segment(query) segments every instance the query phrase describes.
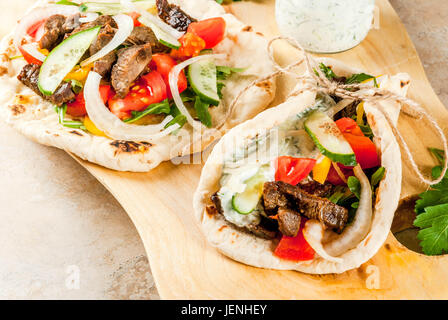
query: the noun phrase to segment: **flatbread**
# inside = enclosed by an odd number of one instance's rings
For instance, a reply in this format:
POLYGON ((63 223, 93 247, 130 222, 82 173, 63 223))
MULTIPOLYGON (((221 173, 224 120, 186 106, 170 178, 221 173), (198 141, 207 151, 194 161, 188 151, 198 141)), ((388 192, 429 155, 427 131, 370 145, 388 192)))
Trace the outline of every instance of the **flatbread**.
MULTIPOLYGON (((39 143, 60 148, 72 153, 85 160, 116 170, 124 171, 145 172, 157 167, 161 162, 202 150, 219 137, 220 133, 252 117, 267 108, 275 94, 275 81, 267 81, 249 90, 239 101, 235 108, 235 112, 225 122, 220 131, 206 130, 203 134, 208 138, 202 139, 196 132, 193 138, 191 126, 187 125, 175 135, 171 135, 155 141, 118 141, 90 134, 84 131, 67 128, 59 124, 57 115, 52 104, 44 100, 17 80, 17 76, 26 63, 23 59, 10 60, 8 57, 19 55, 12 44, 12 35, 3 38, 0 48, 0 118, 29 138, 39 143)), ((211 109, 214 126, 222 123, 231 102, 242 89, 256 79, 268 74, 274 70, 266 49, 267 41, 262 35, 257 33, 230 14, 226 14, 223 8, 213 0, 178 0, 169 2, 178 5, 190 15, 199 20, 221 16, 227 21, 227 33, 225 39, 216 47, 215 52, 226 54, 226 58, 216 63, 232 67, 246 68, 244 72, 234 75, 226 81, 226 86, 223 91, 224 97, 219 106, 211 109)), ((39 1, 35 7, 47 5, 49 1, 39 1)))
MULTIPOLYGON (((309 261, 295 262, 280 259, 273 254, 276 241, 262 239, 235 227, 218 214, 210 215, 205 210, 211 195, 219 189, 219 182, 222 175, 222 165, 229 152, 245 144, 258 134, 263 134, 268 129, 279 125, 310 107, 314 105, 316 94, 307 90, 302 93, 289 99, 281 105, 265 111, 254 118, 234 128, 226 134, 213 150, 203 169, 201 178, 194 199, 195 216, 207 240, 221 252, 233 259, 252 266, 270 269, 287 270, 295 270, 307 273, 316 274, 341 273, 359 266, 372 258, 386 240, 400 196, 402 173, 400 149, 390 127, 385 118, 371 103, 365 103, 365 109, 369 123, 375 136, 375 142, 380 152, 382 165, 387 171, 379 186, 373 214, 372 226, 367 236, 354 248, 344 253, 332 261, 326 260, 318 256, 309 261)), ((382 86, 398 94, 406 95, 409 84, 409 76, 405 74, 398 74, 386 80, 382 86)), ((320 59, 327 65, 332 67, 336 74, 346 76, 361 72, 332 59, 320 59)), ((382 101, 381 103, 397 120, 400 110, 400 105, 390 101, 382 101)), ((304 84, 299 82, 297 89, 303 88, 304 84)))

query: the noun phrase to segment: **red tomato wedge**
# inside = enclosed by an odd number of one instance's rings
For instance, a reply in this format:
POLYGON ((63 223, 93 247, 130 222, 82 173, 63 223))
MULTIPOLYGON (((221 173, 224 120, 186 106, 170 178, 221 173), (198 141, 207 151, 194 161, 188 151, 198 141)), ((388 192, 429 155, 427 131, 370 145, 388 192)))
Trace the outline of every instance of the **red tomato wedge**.
POLYGON ((149 105, 160 102, 167 99, 167 88, 161 74, 155 70, 138 79, 130 89, 129 94, 123 99, 116 97, 109 100, 109 110, 122 120, 130 117, 130 111, 141 111, 147 108, 149 105))
POLYGON ((337 119, 336 124, 343 134, 345 138, 352 148, 355 154, 357 162, 360 164, 363 169, 367 169, 379 166, 380 165, 380 161, 375 144, 367 137, 365 137, 362 131, 358 125, 353 119, 347 118, 342 118, 338 120, 337 119))
POLYGON ((183 60, 188 59, 192 57, 198 56, 202 50, 206 48, 206 44, 204 40, 198 36, 192 33, 186 32, 179 40, 182 46, 178 49, 173 49, 171 52, 171 56, 177 59, 183 60))
MULTIPOLYGON (((172 97, 171 91, 169 83, 169 75, 171 71, 177 64, 177 63, 172 57, 167 54, 154 54, 151 61, 150 66, 152 70, 155 70, 160 73, 166 85, 167 89, 167 96, 170 100, 172 97)), ((186 76, 184 72, 185 71, 181 71, 178 81, 178 88, 180 94, 187 89, 188 84, 186 76)))
MULTIPOLYGON (((345 186, 346 182, 342 180, 342 179, 332 165, 330 168, 326 181, 327 181, 334 185, 338 185, 345 186)), ((344 168, 341 164, 337 164, 347 180, 350 176, 354 176, 354 174, 353 169, 344 168)))
POLYGON ((138 21, 138 18, 142 15, 136 12, 131 12, 126 15, 128 15, 133 18, 134 23, 134 27, 142 26, 141 25, 140 21, 138 21))
POLYGON ((221 42, 224 38, 226 27, 226 23, 224 19, 220 17, 216 17, 218 18, 213 18, 204 20, 197 22, 191 23, 188 28, 187 32, 197 35, 205 41, 205 49, 210 49, 214 47, 221 42))
POLYGON ((34 24, 28 28, 27 33, 30 36, 35 39, 36 36, 38 31, 44 24, 46 20, 46 19, 39 21, 34 24))
MULTIPOLYGON (((84 96, 84 92, 82 90, 76 97, 75 101, 68 103, 67 104, 67 114, 68 114, 75 117, 81 117, 86 115, 87 114, 85 104, 84 96)), ((110 85, 101 85, 99 89, 103 102, 106 103, 111 96, 112 96, 113 90, 112 90, 110 85)))
POLYGON ((316 159, 300 158, 295 158, 287 156, 281 156, 276 159, 275 164, 276 171, 275 176, 276 181, 282 181, 288 183, 292 185, 296 185, 305 178, 309 175, 313 168, 316 163, 316 159))
POLYGON ((298 233, 296 237, 292 237, 282 236, 280 241, 274 252, 276 256, 282 259, 294 261, 305 261, 314 259, 315 252, 305 239, 303 233, 303 229, 307 219, 302 217, 301 221, 301 225, 298 233))
POLYGON ((22 48, 22 46, 18 46, 18 48, 26 62, 30 64, 41 65, 43 64, 43 62, 35 58, 22 48))

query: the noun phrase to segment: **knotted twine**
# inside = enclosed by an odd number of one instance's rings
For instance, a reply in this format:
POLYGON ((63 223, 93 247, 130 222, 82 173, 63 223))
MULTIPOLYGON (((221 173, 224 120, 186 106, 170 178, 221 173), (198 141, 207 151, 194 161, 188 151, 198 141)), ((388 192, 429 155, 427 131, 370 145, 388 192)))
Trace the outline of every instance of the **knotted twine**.
MULTIPOLYGON (((318 65, 317 61, 303 49, 301 45, 294 39, 282 36, 278 36, 270 40, 267 47, 270 59, 276 71, 262 78, 256 80, 251 83, 236 96, 229 107, 225 119, 228 119, 232 114, 235 106, 243 94, 253 87, 262 82, 270 80, 282 74, 288 74, 294 77, 296 80, 304 82, 304 86, 300 89, 293 91, 288 97, 296 96, 306 91, 320 92, 330 95, 337 96, 343 99, 359 100, 369 102, 381 112, 385 118, 408 158, 413 169, 421 181, 429 185, 437 184, 443 180, 448 168, 448 143, 443 131, 435 120, 420 104, 413 100, 384 89, 374 87, 365 83, 344 84, 327 78, 318 65), (428 179, 420 170, 403 136, 390 116, 378 102, 389 100, 397 102, 401 105, 400 111, 406 115, 419 120, 426 120, 433 127, 442 140, 445 157, 442 173, 438 179, 428 179), (281 67, 276 61, 274 57, 273 43, 279 40, 288 40, 291 45, 303 54, 303 58, 285 67, 281 67), (301 76, 292 70, 305 62, 306 71, 301 76)), ((218 129, 225 125, 221 124, 218 129)))

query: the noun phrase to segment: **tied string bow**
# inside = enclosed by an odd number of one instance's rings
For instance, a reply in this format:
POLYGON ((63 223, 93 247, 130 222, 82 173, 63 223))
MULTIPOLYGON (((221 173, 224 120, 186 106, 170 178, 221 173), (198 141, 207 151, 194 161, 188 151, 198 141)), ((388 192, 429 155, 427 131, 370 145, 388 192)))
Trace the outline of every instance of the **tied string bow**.
POLYGON ((448 143, 443 131, 433 117, 418 103, 413 100, 384 89, 374 87, 364 83, 344 84, 327 78, 318 65, 317 61, 303 49, 295 39, 279 36, 270 40, 268 44, 268 49, 269 57, 276 71, 262 78, 256 80, 251 83, 238 94, 229 107, 226 119, 231 116, 236 105, 241 96, 250 89, 258 84, 272 79, 282 74, 288 74, 294 77, 295 79, 304 83, 302 87, 292 92, 287 98, 299 95, 306 91, 320 92, 331 95, 337 96, 343 99, 349 99, 369 102, 383 114, 393 133, 398 140, 408 158, 413 169, 421 181, 429 185, 437 184, 442 181, 448 169, 448 143), (422 173, 415 160, 406 141, 394 122, 381 104, 377 102, 387 100, 391 100, 397 102, 401 105, 400 111, 406 115, 419 120, 426 120, 430 125, 438 134, 442 140, 445 157, 441 175, 436 179, 429 179, 422 173), (285 67, 281 67, 275 60, 274 56, 273 43, 279 40, 288 40, 291 45, 303 54, 303 58, 285 67), (300 75, 292 70, 299 66, 305 62, 306 72, 300 75))

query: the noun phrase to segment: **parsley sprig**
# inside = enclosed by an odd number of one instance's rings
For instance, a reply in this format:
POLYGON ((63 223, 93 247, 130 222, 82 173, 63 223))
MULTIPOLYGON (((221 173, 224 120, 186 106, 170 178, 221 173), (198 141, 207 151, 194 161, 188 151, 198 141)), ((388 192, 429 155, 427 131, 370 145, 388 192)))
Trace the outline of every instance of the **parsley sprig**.
MULTIPOLYGON (((420 199, 416 201, 415 211, 417 215, 413 225, 421 229, 416 237, 421 241, 420 245, 426 255, 440 255, 448 252, 448 176, 445 176, 441 182, 432 186, 430 190, 424 192, 419 195, 420 199)), ((444 161, 444 154, 442 150, 431 148, 429 150, 442 165, 444 161)), ((432 169, 432 175, 434 179, 440 177, 443 169, 440 164, 432 169)))

